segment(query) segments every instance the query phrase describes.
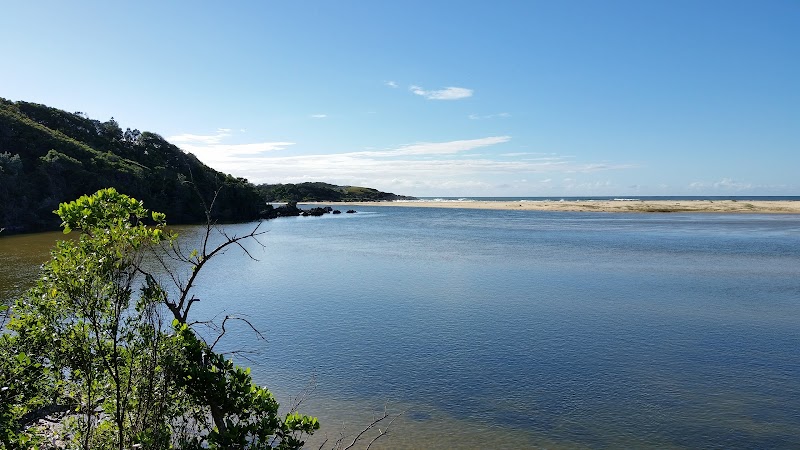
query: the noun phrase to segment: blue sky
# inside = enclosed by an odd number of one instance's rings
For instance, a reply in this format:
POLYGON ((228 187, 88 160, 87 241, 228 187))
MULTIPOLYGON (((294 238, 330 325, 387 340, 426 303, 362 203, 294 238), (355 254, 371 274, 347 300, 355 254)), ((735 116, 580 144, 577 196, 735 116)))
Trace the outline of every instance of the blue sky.
POLYGON ((800 1, 720 1, 358 1, 263 1, 227 2, 75 2, 53 1, 4 2, 0 16, 0 97, 42 103, 104 120, 114 116, 121 126, 156 132, 215 168, 260 183, 316 181, 368 186, 403 194, 422 196, 680 195, 800 195, 800 1))

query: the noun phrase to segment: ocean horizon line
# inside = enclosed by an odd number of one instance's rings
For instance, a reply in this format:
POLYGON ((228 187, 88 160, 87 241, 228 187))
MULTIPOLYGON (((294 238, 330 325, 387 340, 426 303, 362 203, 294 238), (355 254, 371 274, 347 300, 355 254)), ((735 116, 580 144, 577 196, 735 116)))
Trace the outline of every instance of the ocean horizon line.
POLYGON ((497 196, 430 196, 418 197, 414 200, 393 200, 397 202, 439 202, 500 201, 542 202, 555 201, 667 201, 742 201, 800 201, 800 196, 776 195, 750 195, 728 196, 631 196, 619 195, 619 196, 497 196))

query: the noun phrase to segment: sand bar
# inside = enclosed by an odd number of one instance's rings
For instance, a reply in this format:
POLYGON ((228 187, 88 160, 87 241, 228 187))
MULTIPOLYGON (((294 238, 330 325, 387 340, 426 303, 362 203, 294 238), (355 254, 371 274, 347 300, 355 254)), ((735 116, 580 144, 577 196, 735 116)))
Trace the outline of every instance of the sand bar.
POLYGON ((345 206, 380 206, 475 209, 510 210, 596 212, 614 212, 667 213, 673 212, 688 213, 747 213, 770 214, 800 214, 800 201, 792 200, 753 200, 602 200, 578 201, 478 201, 402 201, 380 202, 343 202, 334 204, 345 206))

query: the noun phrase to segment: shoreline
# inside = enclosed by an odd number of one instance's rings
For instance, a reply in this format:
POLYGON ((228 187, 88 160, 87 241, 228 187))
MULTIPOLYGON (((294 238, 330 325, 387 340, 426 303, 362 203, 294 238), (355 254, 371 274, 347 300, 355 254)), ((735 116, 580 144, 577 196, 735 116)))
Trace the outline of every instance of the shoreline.
POLYGON ((370 202, 301 202, 308 205, 376 206, 431 208, 472 209, 539 211, 590 212, 657 213, 734 213, 757 214, 800 214, 800 201, 794 200, 630 200, 547 201, 487 201, 483 200, 469 201, 392 201, 370 202))

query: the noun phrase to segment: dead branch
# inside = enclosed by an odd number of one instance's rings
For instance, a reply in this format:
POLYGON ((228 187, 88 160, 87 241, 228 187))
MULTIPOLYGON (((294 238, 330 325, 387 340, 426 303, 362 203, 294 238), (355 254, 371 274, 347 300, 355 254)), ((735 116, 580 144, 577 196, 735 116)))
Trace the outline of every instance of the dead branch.
MULTIPOLYGON (((369 424, 358 433, 350 444, 342 450, 348 450, 352 448, 362 437, 365 433, 374 427, 379 423, 388 417, 389 415, 386 408, 385 408, 383 413, 380 417, 376 418, 369 424)), ((386 433, 381 433, 382 435, 386 433)))
POLYGON ((247 319, 243 317, 238 316, 226 315, 221 324, 221 332, 210 346, 210 349, 213 350, 215 346, 219 341, 225 334, 226 330, 225 326, 228 320, 237 320, 245 323, 254 332, 258 339, 266 341, 266 339, 260 331, 247 319))
POLYGON ((379 439, 388 434, 389 429, 397 418, 401 416, 405 412, 401 412, 393 417, 384 429, 382 431, 379 427, 378 430, 379 434, 374 438, 370 441, 366 448, 366 450, 370 449, 373 443, 374 443, 379 439))
POLYGON ((291 400, 289 413, 294 413, 298 411, 300 407, 307 399, 311 397, 317 386, 316 381, 316 375, 313 373, 309 381, 300 393, 291 400))

